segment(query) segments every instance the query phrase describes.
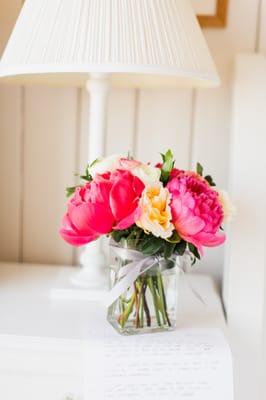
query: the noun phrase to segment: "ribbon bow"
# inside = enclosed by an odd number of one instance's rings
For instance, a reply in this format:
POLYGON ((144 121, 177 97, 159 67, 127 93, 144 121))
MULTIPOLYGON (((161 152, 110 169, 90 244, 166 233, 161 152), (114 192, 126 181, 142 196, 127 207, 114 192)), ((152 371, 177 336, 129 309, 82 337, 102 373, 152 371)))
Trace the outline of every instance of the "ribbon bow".
MULTIPOLYGON (((145 256, 140 252, 135 250, 129 249, 121 248, 117 246, 111 246, 117 256, 124 260, 133 260, 127 264, 119 270, 118 277, 118 281, 114 287, 109 291, 105 299, 105 306, 108 307, 114 303, 135 281, 139 276, 147 271, 160 262, 165 261, 164 257, 156 255, 157 256, 145 256)), ((174 261, 179 270, 183 274, 185 274, 186 267, 185 262, 181 263, 181 257, 176 258, 170 258, 170 260, 174 261)), ((188 285, 196 297, 204 304, 205 303, 201 296, 196 292, 190 284, 188 285)))

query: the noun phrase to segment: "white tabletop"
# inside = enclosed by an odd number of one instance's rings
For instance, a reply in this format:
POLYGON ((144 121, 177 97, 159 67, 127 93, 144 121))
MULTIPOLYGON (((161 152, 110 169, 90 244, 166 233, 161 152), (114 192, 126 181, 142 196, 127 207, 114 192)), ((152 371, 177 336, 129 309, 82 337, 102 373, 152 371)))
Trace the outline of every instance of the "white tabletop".
MULTIPOLYGON (((85 300, 92 297, 86 295, 86 290, 74 288, 69 282, 71 276, 75 271, 73 267, 62 267, 54 266, 0 263, 0 334, 77 339, 85 338, 90 328, 91 322, 88 317, 91 310, 96 308, 91 301, 85 300)), ((180 290, 179 319, 179 327, 216 327, 225 328, 225 322, 220 297, 212 279, 208 276, 202 275, 189 275, 189 280, 181 278, 180 290), (189 287, 190 285, 202 296, 206 305, 202 304, 194 295, 189 287)), ((101 305, 97 305, 97 313, 105 315, 105 311, 101 305)))
MULTIPOLYGON (((0 263, 0 398, 7 400, 40 400, 67 399, 67 393, 71 393, 82 384, 82 379, 79 369, 81 353, 79 344, 80 340, 88 338, 94 328, 101 325, 108 326, 105 317, 106 311, 100 303, 94 302, 88 292, 81 289, 73 288, 69 282, 71 275, 75 272, 73 267, 46 266, 0 263)), ((225 330, 225 322, 219 294, 211 278, 203 275, 189 275, 189 283, 181 279, 178 328, 220 328, 225 330), (190 285, 204 298, 205 306, 192 293, 190 285)))

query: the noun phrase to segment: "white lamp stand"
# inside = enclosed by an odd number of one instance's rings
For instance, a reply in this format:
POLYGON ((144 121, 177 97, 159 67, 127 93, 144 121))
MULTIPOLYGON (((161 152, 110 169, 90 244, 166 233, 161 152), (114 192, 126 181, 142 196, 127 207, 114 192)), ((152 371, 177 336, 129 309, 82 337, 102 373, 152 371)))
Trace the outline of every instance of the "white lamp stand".
MULTIPOLYGON (((109 74, 100 73, 90 74, 90 79, 87 83, 86 87, 88 92, 90 95, 90 102, 88 142, 88 162, 91 162, 100 157, 104 156, 104 147, 106 131, 107 109, 108 96, 110 88, 109 74)), ((72 276, 71 282, 80 287, 96 289, 104 289, 107 285, 106 261, 103 249, 103 244, 101 239, 96 240, 98 241, 86 245, 80 257, 81 269, 72 276)))

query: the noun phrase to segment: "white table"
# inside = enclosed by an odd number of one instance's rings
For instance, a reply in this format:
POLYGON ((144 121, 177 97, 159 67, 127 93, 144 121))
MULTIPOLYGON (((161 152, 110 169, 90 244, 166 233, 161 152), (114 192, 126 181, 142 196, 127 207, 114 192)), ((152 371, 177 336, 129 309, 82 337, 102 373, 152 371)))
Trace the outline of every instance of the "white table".
MULTIPOLYGON (((86 339, 95 324, 103 324, 105 320, 105 310, 88 296, 87 292, 80 289, 73 289, 69 283, 69 279, 75 270, 71 267, 46 266, 0 263, 0 399, 7 400, 60 400, 67 399, 67 393, 72 393, 83 384, 81 367, 82 359, 80 340, 86 339)), ((224 317, 219 294, 211 278, 203 275, 190 275, 190 281, 194 289, 198 291, 204 299, 206 307, 194 295, 182 278, 180 288, 180 305, 179 328, 207 328, 212 327, 226 329, 224 317)))

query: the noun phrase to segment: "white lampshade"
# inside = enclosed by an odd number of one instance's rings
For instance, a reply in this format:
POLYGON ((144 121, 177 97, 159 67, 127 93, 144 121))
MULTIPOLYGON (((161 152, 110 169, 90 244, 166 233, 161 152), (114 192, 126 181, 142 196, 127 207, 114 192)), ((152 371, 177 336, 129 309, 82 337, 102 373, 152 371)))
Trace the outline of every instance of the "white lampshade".
POLYGON ((74 85, 84 85, 90 73, 105 73, 110 74, 112 85, 117 86, 178 86, 182 85, 199 86, 216 86, 220 81, 203 35, 189 0, 26 0, 0 63, 0 78, 21 83, 39 82, 74 85))

